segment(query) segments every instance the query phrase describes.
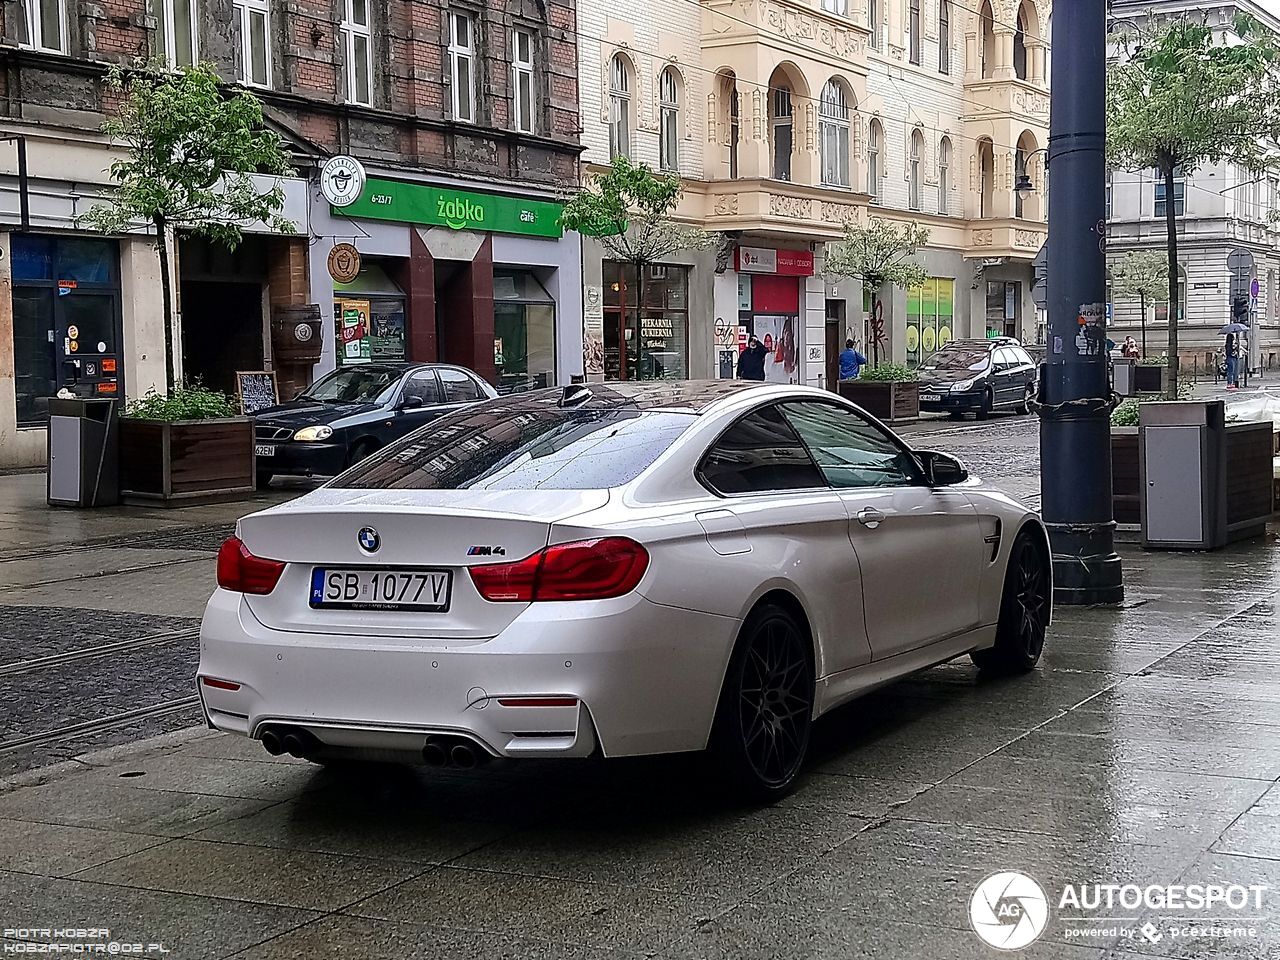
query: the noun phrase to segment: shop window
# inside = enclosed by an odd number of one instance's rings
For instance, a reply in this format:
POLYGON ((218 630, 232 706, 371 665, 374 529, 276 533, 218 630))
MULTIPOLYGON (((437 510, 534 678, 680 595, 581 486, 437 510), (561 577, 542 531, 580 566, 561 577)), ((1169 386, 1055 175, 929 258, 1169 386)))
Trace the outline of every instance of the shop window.
POLYGON ((513 47, 512 51, 513 75, 514 125, 518 132, 533 133, 535 129, 534 111, 534 35, 532 31, 517 27, 513 33, 513 47))
POLYGON ((986 300, 986 325, 988 337, 1003 336, 1018 337, 1021 318, 1021 282, 988 281, 986 300))
POLYGON ((48 399, 64 386, 83 396, 96 396, 99 382, 113 382, 113 396, 119 396, 118 373, 120 337, 120 313, 117 246, 114 241, 31 234, 13 234, 11 241, 13 320, 13 347, 17 421, 20 426, 42 426, 48 419, 48 399))
POLYGON ((236 0, 235 8, 240 34, 241 57, 238 79, 245 84, 267 87, 271 85, 270 24, 270 9, 268 0, 236 0))
POLYGON ((345 94, 348 102, 360 105, 370 105, 372 86, 372 41, 368 0, 343 0, 343 18, 340 30, 344 51, 345 94))
POLYGON ((637 277, 635 265, 606 261, 604 265, 605 305, 605 372, 608 379, 635 380, 684 379, 688 377, 688 268, 670 265, 650 265, 637 277))
POLYGON ((905 342, 908 365, 915 366, 952 341, 954 334, 955 280, 950 278, 929 278, 923 285, 907 291, 906 329, 905 342))
POLYGON ((380 265, 372 261, 366 261, 356 279, 347 284, 335 284, 335 317, 339 363, 358 363, 370 360, 406 360, 406 314, 404 293, 388 277, 380 265))
POLYGON ((151 15, 157 20, 154 35, 156 47, 156 57, 172 67, 194 66, 197 58, 197 43, 195 26, 198 18, 197 0, 151 0, 151 15))
POLYGON ((527 271, 494 272, 494 355, 498 389, 501 394, 551 386, 555 386, 555 301, 535 275, 527 271))
POLYGON ((19 45, 35 49, 63 53, 67 53, 65 6, 63 0, 21 0, 22 18, 19 22, 19 29, 24 32, 19 38, 19 45))
POLYGON ((453 119, 469 123, 475 122, 475 20, 470 14, 452 10, 449 14, 450 32, 449 57, 450 67, 450 84, 453 108, 453 119))

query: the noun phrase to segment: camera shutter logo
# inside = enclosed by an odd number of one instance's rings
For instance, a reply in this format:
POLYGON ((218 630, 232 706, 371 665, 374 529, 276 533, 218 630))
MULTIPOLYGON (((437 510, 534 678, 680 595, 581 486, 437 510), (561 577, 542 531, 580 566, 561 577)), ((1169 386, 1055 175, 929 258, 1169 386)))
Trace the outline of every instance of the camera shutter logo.
POLYGON ((975 933, 987 944, 999 950, 1014 951, 1027 947, 1042 935, 1048 924, 1049 914, 1048 899, 1042 887, 1031 877, 1016 871, 994 873, 982 881, 972 895, 969 906, 970 920, 975 933))

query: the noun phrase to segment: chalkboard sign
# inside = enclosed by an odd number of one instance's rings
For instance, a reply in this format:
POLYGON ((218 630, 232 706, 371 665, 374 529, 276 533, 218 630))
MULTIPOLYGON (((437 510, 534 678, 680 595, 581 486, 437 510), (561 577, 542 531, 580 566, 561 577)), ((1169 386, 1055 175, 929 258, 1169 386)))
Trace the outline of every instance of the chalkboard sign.
POLYGON ((240 399, 241 412, 248 417, 261 411, 277 405, 279 401, 276 381, 274 372, 266 371, 236 372, 237 392, 240 399))

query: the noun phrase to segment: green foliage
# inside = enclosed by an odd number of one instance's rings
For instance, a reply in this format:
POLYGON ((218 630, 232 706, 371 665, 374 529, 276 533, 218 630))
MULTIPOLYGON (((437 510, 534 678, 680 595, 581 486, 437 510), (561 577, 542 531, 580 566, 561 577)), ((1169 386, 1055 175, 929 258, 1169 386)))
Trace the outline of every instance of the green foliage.
POLYGON ((918 378, 916 371, 903 365, 894 363, 882 363, 872 367, 864 368, 858 379, 862 381, 875 382, 915 382, 918 378))
POLYGON ((1137 364, 1144 366, 1168 366, 1168 358, 1165 356, 1147 356, 1139 359, 1137 364))
MULTIPOLYGON (((1119 38, 1126 51, 1109 65, 1107 85, 1107 152, 1110 165, 1127 170, 1155 168, 1160 181, 1169 187, 1175 167, 1187 175, 1206 163, 1228 162, 1256 172, 1269 167, 1275 158, 1267 149, 1280 133, 1280 50, 1272 33, 1247 14, 1238 14, 1231 25, 1235 36, 1215 33, 1205 20, 1184 16, 1148 20, 1145 26, 1119 38)), ((1170 303, 1177 303, 1177 221, 1170 203, 1166 223, 1165 287, 1170 303)), ((1178 326, 1175 318, 1169 325, 1170 397, 1178 395, 1178 326)))
POLYGON ((882 218, 871 218, 865 228, 846 223, 844 239, 829 247, 826 262, 826 273, 832 280, 857 279, 874 290, 887 283, 906 289, 923 285, 927 278, 925 269, 912 258, 928 240, 930 231, 914 222, 896 225, 882 218))
POLYGON ((240 415, 237 405, 227 394, 206 388, 198 384, 176 386, 166 397, 152 388, 141 398, 130 402, 124 415, 129 418, 170 421, 221 419, 240 415))
POLYGON ((1149 300, 1157 300, 1168 294, 1168 255, 1152 251, 1135 251, 1131 250, 1111 266, 1113 298, 1143 297, 1149 300))
POLYGON ((128 156, 111 164, 110 175, 118 186, 112 197, 80 216, 81 223, 106 233, 120 233, 142 224, 198 233, 233 248, 239 242, 243 225, 261 220, 277 232, 294 232, 292 223, 278 214, 285 202, 281 184, 263 193, 249 175, 289 176, 291 172, 279 136, 264 128, 260 102, 250 93, 242 90, 224 97, 218 76, 208 62, 176 71, 158 67, 127 74, 113 68, 106 84, 123 95, 119 113, 103 125, 103 133, 128 147, 128 156))
POLYGON ((702 229, 675 221, 670 217, 680 202, 682 187, 679 176, 655 173, 647 164, 636 164, 625 157, 615 157, 608 172, 591 176, 585 188, 566 205, 560 220, 563 228, 598 238, 612 258, 642 266, 663 260, 679 251, 705 249, 713 244, 713 238, 702 229))
MULTIPOLYGON (((1143 403, 1162 400, 1165 398, 1151 396, 1138 398, 1127 398, 1112 411, 1110 421, 1112 426, 1138 426, 1139 422, 1140 406, 1143 403)), ((1192 398, 1194 394, 1194 385, 1183 380, 1178 386, 1177 395, 1178 400, 1187 400, 1192 398)))

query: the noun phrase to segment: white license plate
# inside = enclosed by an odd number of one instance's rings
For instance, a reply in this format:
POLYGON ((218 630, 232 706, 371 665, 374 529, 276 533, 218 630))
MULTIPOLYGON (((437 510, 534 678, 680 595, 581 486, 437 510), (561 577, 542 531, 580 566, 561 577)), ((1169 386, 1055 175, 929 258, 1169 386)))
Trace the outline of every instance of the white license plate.
POLYGON ((919 398, 923 402, 939 402, 941 399, 940 395, 936 394, 924 394, 919 398))
POLYGON ((254 450, 255 456, 271 457, 275 455, 276 449, 275 445, 269 444, 255 444, 254 450))
POLYGON ((433 612, 447 611, 450 602, 451 575, 448 571, 413 569, 375 568, 317 568, 312 571, 309 602, 312 608, 393 610, 413 610, 433 612))

